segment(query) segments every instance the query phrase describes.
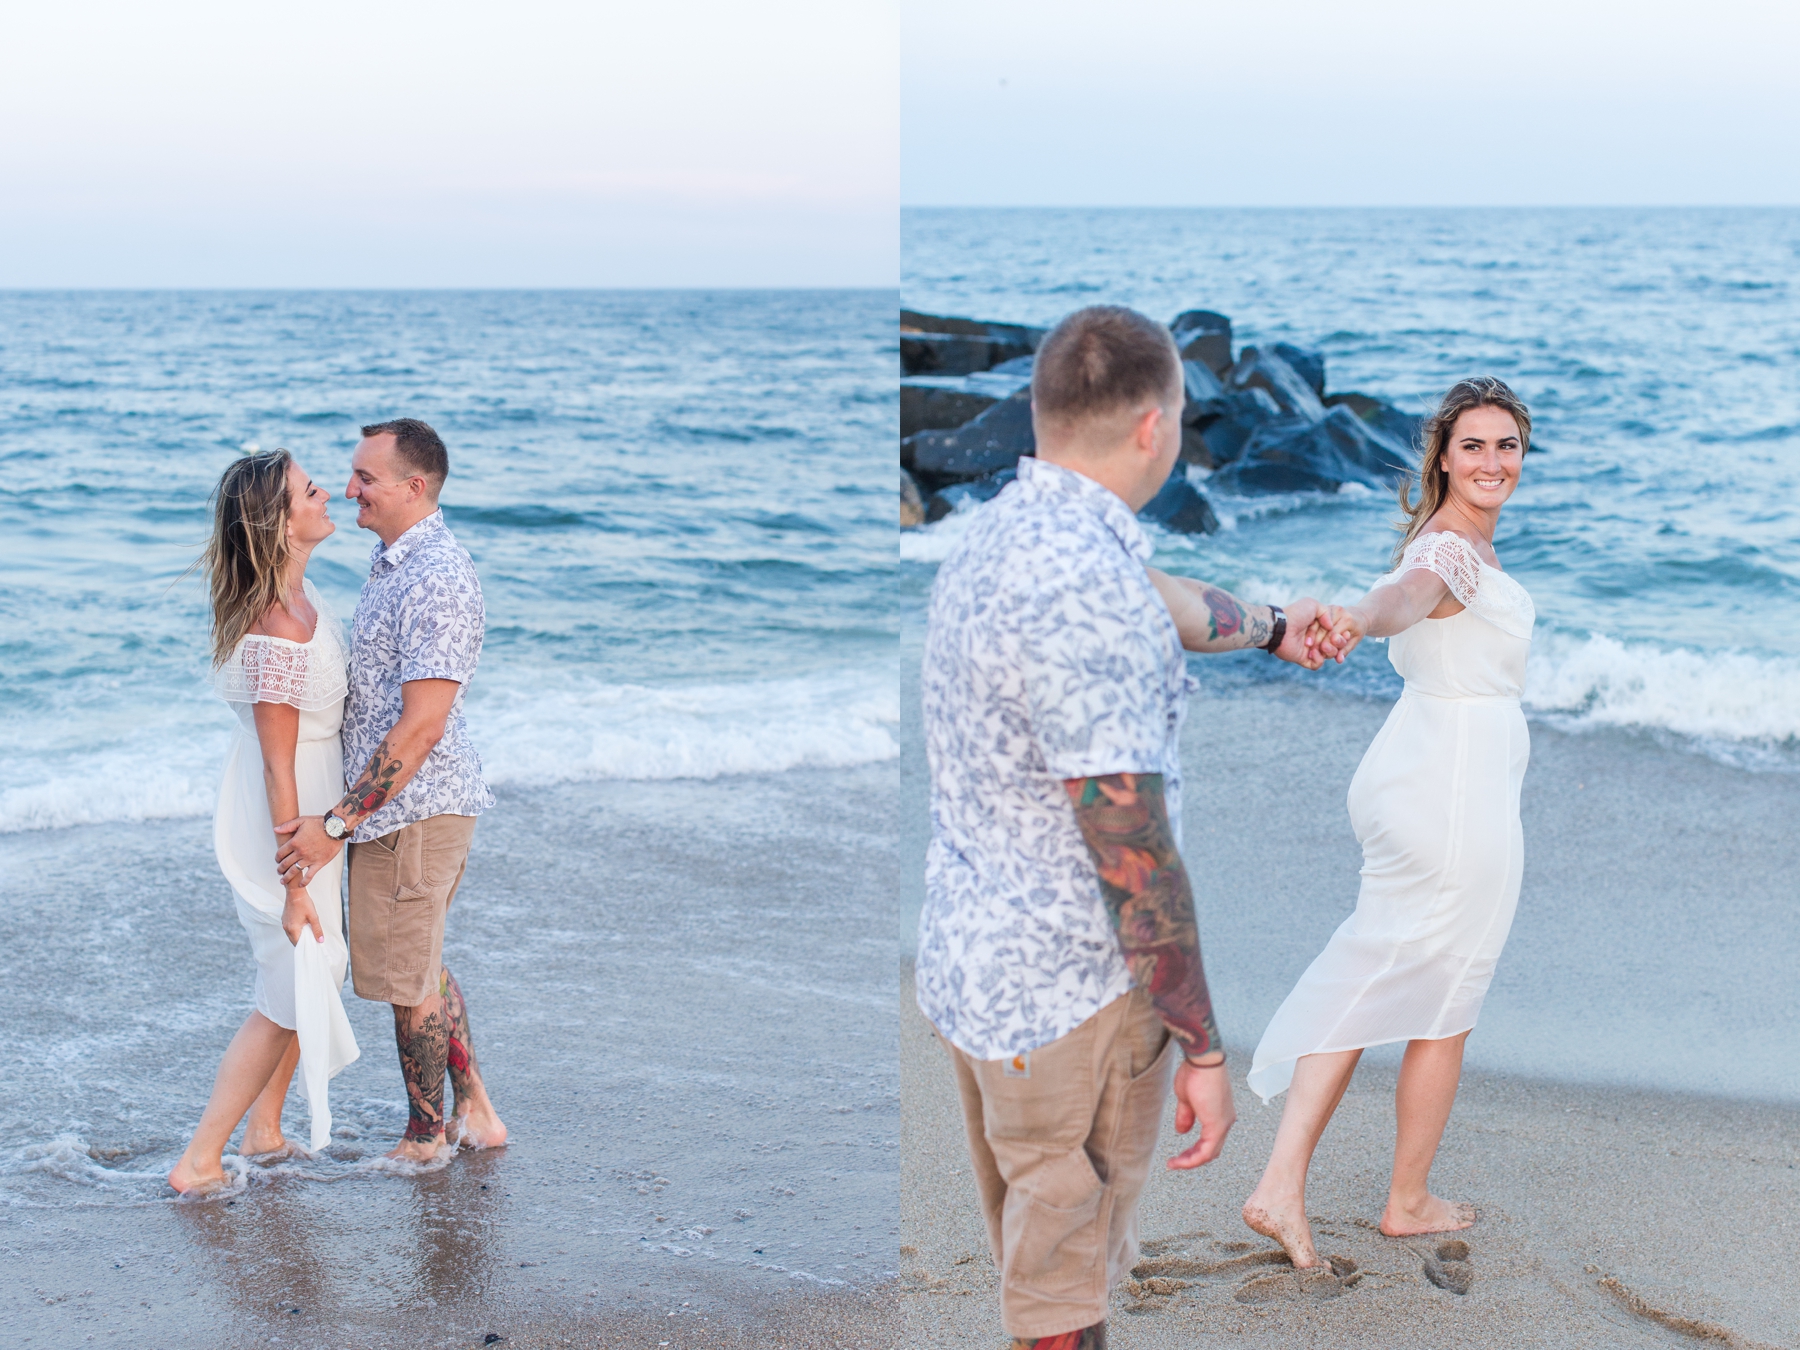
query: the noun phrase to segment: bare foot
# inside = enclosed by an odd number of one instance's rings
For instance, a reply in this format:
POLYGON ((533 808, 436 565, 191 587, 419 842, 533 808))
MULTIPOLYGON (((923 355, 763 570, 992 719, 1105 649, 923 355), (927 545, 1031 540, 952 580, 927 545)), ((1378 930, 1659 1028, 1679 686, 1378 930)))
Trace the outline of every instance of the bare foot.
POLYGON ((167 1176, 168 1184, 177 1192, 184 1195, 206 1195, 223 1188, 226 1182, 222 1167, 210 1173, 201 1172, 191 1164, 185 1154, 167 1176))
POLYGON ((1321 1264, 1304 1210, 1303 1200, 1295 1198, 1282 1199, 1272 1195, 1265 1196, 1261 1185, 1245 1203, 1242 1213, 1245 1222, 1253 1231, 1280 1242, 1295 1269, 1307 1269, 1321 1264))
POLYGON ((253 1141, 248 1138, 241 1144, 238 1151, 241 1156, 265 1166, 274 1164, 295 1157, 311 1157, 310 1153, 297 1143, 278 1137, 272 1146, 264 1146, 263 1141, 253 1141))
POLYGON ((494 1111, 490 1103, 484 1101, 478 1106, 464 1107, 453 1116, 448 1135, 458 1146, 478 1149, 498 1147, 504 1144, 508 1134, 507 1128, 494 1111))
POLYGON ((397 1146, 385 1156, 390 1159, 403 1160, 421 1164, 433 1161, 446 1142, 444 1136, 440 1134, 429 1139, 419 1139, 403 1138, 397 1146))
POLYGON ((1446 1201, 1427 1193, 1422 1203, 1415 1206, 1402 1206, 1390 1197, 1379 1225, 1379 1231, 1388 1236, 1395 1237, 1462 1230, 1471 1227, 1477 1218, 1475 1208, 1471 1203, 1446 1201))

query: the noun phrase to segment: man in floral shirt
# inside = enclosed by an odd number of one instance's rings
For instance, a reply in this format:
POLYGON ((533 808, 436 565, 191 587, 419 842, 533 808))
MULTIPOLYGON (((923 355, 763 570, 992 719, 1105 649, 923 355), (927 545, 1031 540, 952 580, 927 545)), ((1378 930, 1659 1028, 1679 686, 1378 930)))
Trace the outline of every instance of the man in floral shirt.
POLYGON ((1217 1156, 1235 1114, 1203 968, 1190 884, 1180 851, 1180 734, 1190 682, 1183 650, 1222 651, 1254 646, 1316 669, 1311 599, 1280 608, 1246 604, 1205 583, 1173 580, 1144 566, 1153 549, 1133 514, 1163 486, 1179 455, 1184 380, 1169 330, 1126 308, 1096 307, 1070 314, 1039 346, 1031 380, 1036 457, 1021 459, 1017 480, 979 511, 934 581, 922 676, 924 727, 931 774, 932 825, 916 974, 918 1003, 947 1044, 959 1086, 973 1166, 1001 1284, 1002 1315, 1016 1350, 1101 1350, 1109 1291, 1136 1260, 1136 1212, 1173 1074, 1179 1131, 1201 1124, 1201 1138, 1170 1165, 1195 1168, 1217 1156))
POLYGON ((481 591, 472 561, 446 528, 436 500, 448 473, 448 455, 438 434, 420 420, 404 419, 364 427, 346 496, 359 503, 358 524, 379 537, 355 616, 343 737, 348 792, 330 812, 277 827, 290 838, 277 855, 281 866, 315 868, 349 840, 349 942, 353 983, 358 996, 391 1003, 409 1103, 409 1125, 391 1156, 426 1161, 448 1142, 483 1148, 503 1143, 507 1134, 482 1085, 462 990, 442 959, 445 919, 463 874, 478 814, 493 803, 462 716, 463 695, 479 661, 485 623, 481 591), (455 1096, 448 1119, 443 1100, 446 1072, 455 1096))

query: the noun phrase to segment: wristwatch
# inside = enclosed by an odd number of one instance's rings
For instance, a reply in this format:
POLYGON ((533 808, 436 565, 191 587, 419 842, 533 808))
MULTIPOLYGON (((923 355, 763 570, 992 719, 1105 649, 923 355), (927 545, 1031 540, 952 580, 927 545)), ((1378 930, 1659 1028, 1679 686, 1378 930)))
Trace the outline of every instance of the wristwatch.
POLYGON ((1264 650, 1272 654, 1277 651, 1285 637, 1287 629, 1287 623, 1284 611, 1280 606, 1271 605, 1272 621, 1272 633, 1270 639, 1264 646, 1264 650))
POLYGON ((328 812, 322 818, 323 827, 328 837, 334 840, 342 840, 349 832, 349 828, 343 820, 332 813, 328 812))

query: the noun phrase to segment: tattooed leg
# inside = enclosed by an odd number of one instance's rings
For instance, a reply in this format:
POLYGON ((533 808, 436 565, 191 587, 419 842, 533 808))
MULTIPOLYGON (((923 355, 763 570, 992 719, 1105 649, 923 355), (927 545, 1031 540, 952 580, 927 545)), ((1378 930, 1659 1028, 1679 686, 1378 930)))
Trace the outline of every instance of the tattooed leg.
POLYGON ((408 1124, 400 1146, 388 1156, 403 1156, 421 1160, 433 1155, 444 1134, 443 1099, 450 1029, 440 999, 434 998, 416 1007, 394 1006, 395 1031, 403 1077, 408 1095, 409 1115, 408 1124))
POLYGON ((504 1142, 507 1132, 486 1093, 477 1062, 466 1001, 455 978, 446 966, 441 971, 440 992, 449 1029, 447 1064, 454 1102, 452 1140, 464 1146, 493 1147, 504 1142))

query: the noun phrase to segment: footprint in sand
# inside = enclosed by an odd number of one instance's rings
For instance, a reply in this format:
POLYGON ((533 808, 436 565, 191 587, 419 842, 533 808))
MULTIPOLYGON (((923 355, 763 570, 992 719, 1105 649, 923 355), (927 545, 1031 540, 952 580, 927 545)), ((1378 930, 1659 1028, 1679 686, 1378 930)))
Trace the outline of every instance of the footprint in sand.
POLYGON ((1362 1275, 1357 1262, 1346 1256, 1331 1256, 1326 1264, 1301 1270, 1288 1269, 1260 1275, 1247 1280, 1233 1295, 1235 1302, 1257 1304, 1288 1301, 1319 1301, 1337 1298, 1359 1281, 1362 1275))
POLYGON ((1470 1260, 1470 1249, 1467 1242, 1455 1238, 1438 1244, 1434 1252, 1424 1257, 1424 1274, 1431 1284, 1460 1296, 1468 1293, 1474 1281, 1474 1270, 1470 1260))

